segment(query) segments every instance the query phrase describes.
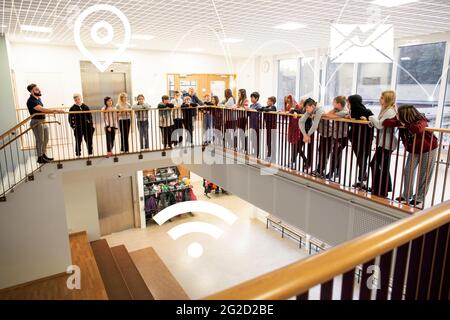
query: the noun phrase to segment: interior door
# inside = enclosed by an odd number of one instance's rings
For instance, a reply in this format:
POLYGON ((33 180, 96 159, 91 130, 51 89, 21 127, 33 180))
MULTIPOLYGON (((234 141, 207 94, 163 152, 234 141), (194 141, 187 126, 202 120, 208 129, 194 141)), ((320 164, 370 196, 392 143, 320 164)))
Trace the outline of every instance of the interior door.
POLYGON ((224 100, 224 91, 226 88, 225 81, 221 80, 217 81, 218 80, 212 80, 214 81, 210 81, 210 91, 212 96, 218 96, 220 101, 224 100))
POLYGON ((174 90, 181 91, 187 91, 189 87, 195 88, 199 97, 203 100, 204 94, 210 94, 217 95, 220 101, 222 101, 224 97, 224 90, 227 88, 231 88, 235 97, 236 95, 236 88, 234 84, 237 75, 225 74, 167 74, 168 92, 172 95, 174 90), (233 86, 231 85, 233 81, 233 86))
POLYGON ((92 109, 100 109, 103 105, 104 97, 108 96, 112 98, 114 102, 117 102, 118 95, 123 92, 128 93, 129 97, 132 98, 131 89, 131 65, 128 63, 113 63, 107 71, 101 72, 89 62, 81 61, 80 64, 80 69, 82 84, 83 98, 85 103, 92 109))
POLYGON ((134 213, 132 183, 132 177, 115 177, 113 178, 106 178, 98 180, 96 184, 97 202, 100 226, 100 232, 102 236, 132 228, 134 227, 134 213))

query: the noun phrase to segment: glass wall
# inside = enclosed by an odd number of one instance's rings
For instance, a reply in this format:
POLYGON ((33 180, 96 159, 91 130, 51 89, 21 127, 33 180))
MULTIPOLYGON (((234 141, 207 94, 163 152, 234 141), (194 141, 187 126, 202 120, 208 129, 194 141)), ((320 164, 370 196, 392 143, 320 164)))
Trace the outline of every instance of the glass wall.
POLYGON ((435 124, 439 93, 445 53, 445 42, 401 47, 398 59, 397 84, 396 90, 397 92, 397 101, 399 105, 406 104, 414 104, 421 112, 425 114, 430 121, 430 126, 434 126, 435 124))
POLYGON ((353 94, 352 90, 353 86, 353 78, 354 64, 350 63, 339 64, 337 63, 330 63, 328 60, 327 67, 326 75, 325 94, 325 106, 330 107, 334 98, 339 95, 347 96, 353 94))
MULTIPOLYGON (((442 117, 442 121, 440 126, 443 128, 450 128, 450 73, 448 69, 447 83, 446 94, 445 99, 443 112, 442 117)), ((449 68, 450 70, 450 66, 449 64, 449 68)))
POLYGON ((297 77, 299 66, 298 59, 285 59, 283 60, 279 60, 278 69, 278 79, 277 102, 277 107, 279 110, 283 109, 284 105, 283 101, 285 96, 290 95, 296 96, 296 89, 297 77))
POLYGON ((356 92, 362 96, 366 104, 377 115, 379 111, 379 96, 382 91, 395 87, 397 94, 397 105, 414 104, 430 121, 429 126, 439 126, 450 129, 450 71, 447 79, 442 79, 443 63, 447 65, 450 61, 444 61, 447 42, 432 43, 412 45, 400 47, 395 63, 362 63, 357 65, 356 79, 354 79, 355 71, 353 63, 342 64, 330 63, 326 56, 321 56, 319 62, 312 58, 279 60, 278 95, 280 109, 283 104, 283 97, 291 93, 298 99, 303 96, 313 96, 315 91, 320 92, 321 100, 326 108, 330 107, 334 97, 338 95, 350 95, 356 92), (319 63, 321 81, 315 81, 314 63, 319 63), (437 112, 443 108, 441 123, 436 123, 437 112), (439 100, 441 89, 446 89, 445 99, 439 100), (392 83, 394 77, 392 72, 396 72, 396 84, 392 83))
POLYGON ((301 58, 300 63, 299 96, 299 100, 302 96, 313 97, 314 93, 314 58, 301 58))
POLYGON ((358 65, 358 73, 357 88, 356 92, 363 97, 365 104, 372 109, 376 109, 379 108, 379 101, 380 93, 391 88, 392 74, 392 63, 363 63, 358 65))

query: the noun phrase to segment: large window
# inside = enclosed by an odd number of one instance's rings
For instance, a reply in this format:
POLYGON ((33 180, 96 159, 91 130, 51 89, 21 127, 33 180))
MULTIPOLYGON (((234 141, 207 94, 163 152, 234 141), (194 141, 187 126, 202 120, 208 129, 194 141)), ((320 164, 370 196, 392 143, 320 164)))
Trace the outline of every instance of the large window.
MULTIPOLYGON (((443 128, 450 128, 450 74, 449 70, 446 71, 448 72, 447 81, 446 94, 445 99, 443 112, 442 117, 442 121, 440 126, 443 128)), ((450 66, 449 64, 449 68, 450 70, 450 66)))
POLYGON ((376 107, 379 105, 379 101, 380 93, 391 88, 392 70, 392 63, 363 63, 358 65, 358 70, 357 93, 363 97, 364 101, 368 106, 372 106, 376 107))
POLYGON ((314 58, 302 58, 300 61, 300 65, 299 94, 299 98, 303 96, 313 97, 314 93, 314 58))
POLYGON ((332 63, 328 61, 327 66, 326 78, 325 89, 325 104, 327 107, 331 106, 334 98, 339 95, 348 96, 352 94, 354 64, 350 63, 340 64, 336 63, 332 63))
POLYGON ((285 108, 283 102, 285 96, 290 95, 296 96, 296 87, 298 67, 298 59, 287 59, 283 60, 279 60, 278 77, 277 103, 278 110, 285 108))
POLYGON ((430 126, 434 126, 435 124, 438 101, 446 44, 442 43, 436 43, 401 47, 398 63, 397 84, 397 100, 399 105, 404 104, 414 104, 419 110, 425 114, 430 121, 430 126))

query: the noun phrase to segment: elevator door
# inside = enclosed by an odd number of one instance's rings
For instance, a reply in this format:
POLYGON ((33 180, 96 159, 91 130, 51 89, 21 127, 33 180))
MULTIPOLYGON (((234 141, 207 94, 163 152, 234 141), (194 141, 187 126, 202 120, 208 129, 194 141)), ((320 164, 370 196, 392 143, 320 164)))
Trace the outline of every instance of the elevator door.
POLYGON ((107 96, 111 97, 116 104, 117 98, 120 93, 125 92, 131 97, 130 72, 131 67, 129 63, 114 63, 106 72, 101 72, 89 62, 82 61, 80 65, 83 95, 85 104, 94 109, 102 108, 104 98, 107 96))
POLYGON ((97 202, 100 228, 100 232, 102 236, 132 228, 134 227, 134 214, 132 186, 132 177, 116 177, 114 178, 106 178, 98 180, 96 184, 97 202))

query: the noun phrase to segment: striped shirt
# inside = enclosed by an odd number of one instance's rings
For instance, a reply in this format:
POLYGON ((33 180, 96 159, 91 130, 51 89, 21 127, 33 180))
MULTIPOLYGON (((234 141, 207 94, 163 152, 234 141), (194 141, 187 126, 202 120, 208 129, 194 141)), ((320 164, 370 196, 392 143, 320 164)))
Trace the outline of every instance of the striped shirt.
POLYGON ((149 115, 148 114, 148 109, 150 109, 151 108, 149 104, 145 103, 141 105, 137 103, 138 104, 133 105, 131 109, 135 110, 136 119, 139 121, 144 121, 148 120, 149 115))
MULTIPOLYGON (((118 116, 117 112, 106 112, 104 113, 103 114, 103 118, 105 123, 105 127, 109 127, 118 128, 118 116)), ((111 110, 116 110, 116 108, 112 106, 110 107, 106 107, 106 106, 101 109, 104 110, 108 111, 111 110)))
MULTIPOLYGON (((124 104, 118 103, 117 102, 116 108, 117 110, 122 111, 131 109, 131 107, 129 103, 124 104)), ((122 120, 131 119, 131 112, 119 112, 119 120, 122 120)))
POLYGON ((183 119, 183 113, 181 109, 181 107, 182 103, 183 103, 181 98, 178 99, 174 98, 171 101, 172 105, 173 103, 175 107, 173 111, 173 115, 174 119, 183 119))
POLYGON ((159 104, 158 105, 158 109, 162 109, 164 110, 159 110, 159 126, 162 127, 169 127, 173 125, 174 124, 173 117, 173 110, 167 107, 165 104, 161 103, 159 104))

